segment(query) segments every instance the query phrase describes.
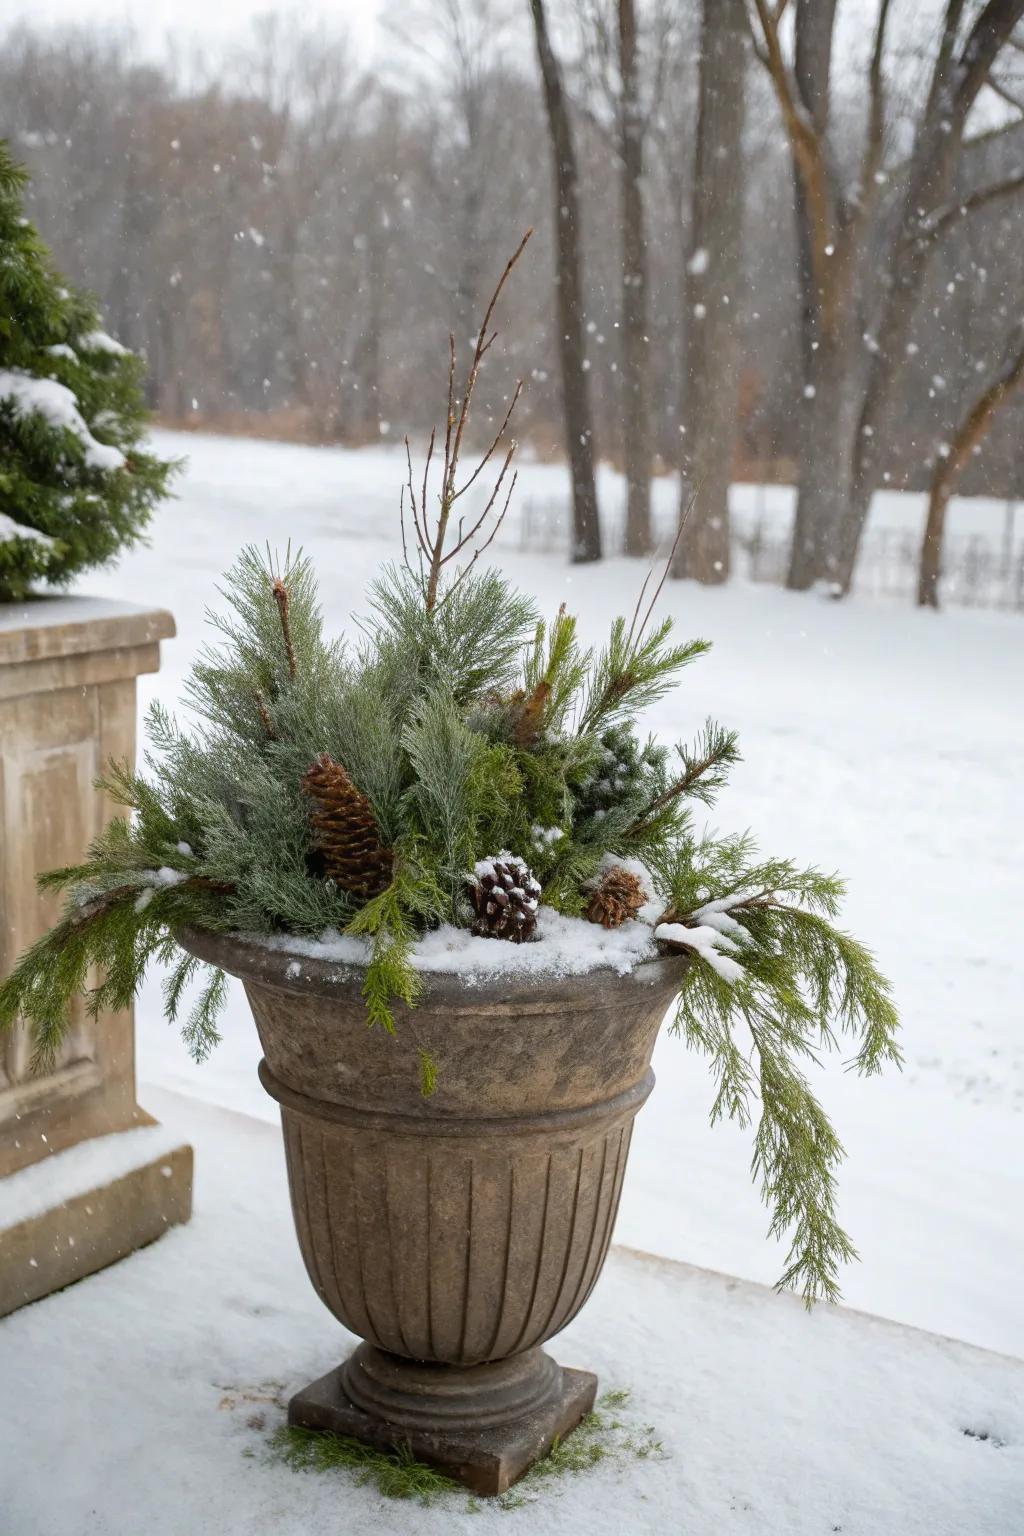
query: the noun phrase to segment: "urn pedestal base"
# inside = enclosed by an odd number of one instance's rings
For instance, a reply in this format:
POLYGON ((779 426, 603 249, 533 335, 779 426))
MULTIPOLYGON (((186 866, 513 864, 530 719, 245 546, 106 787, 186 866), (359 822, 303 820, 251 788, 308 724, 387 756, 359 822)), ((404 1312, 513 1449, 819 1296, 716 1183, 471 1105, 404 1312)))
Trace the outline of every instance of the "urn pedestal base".
POLYGON ((289 1404, 288 1420, 292 1426, 332 1432, 383 1449, 406 1445, 417 1459, 427 1462, 482 1496, 502 1494, 559 1440, 574 1430, 593 1407, 598 1379, 593 1373, 561 1367, 540 1348, 502 1361, 464 1368, 405 1360, 363 1343, 345 1363, 297 1393, 289 1404))

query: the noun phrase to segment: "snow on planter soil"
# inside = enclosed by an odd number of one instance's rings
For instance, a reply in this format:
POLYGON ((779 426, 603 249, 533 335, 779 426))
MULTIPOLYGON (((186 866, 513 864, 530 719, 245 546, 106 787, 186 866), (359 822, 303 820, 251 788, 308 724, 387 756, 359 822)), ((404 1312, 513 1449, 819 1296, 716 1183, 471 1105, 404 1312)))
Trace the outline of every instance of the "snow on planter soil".
MULTIPOLYGON (((614 931, 543 908, 538 912, 537 941, 521 944, 474 936, 467 930, 445 925, 419 939, 412 951, 411 962, 417 971, 456 974, 467 984, 496 975, 550 977, 573 975, 607 967, 622 975, 632 970, 637 964, 658 954, 651 928, 640 921, 628 921, 614 931)), ((318 939, 303 939, 292 935, 259 939, 263 947, 318 960, 358 966, 368 963, 371 947, 367 940, 329 930, 318 939)), ((301 973, 290 968, 293 979, 301 973)))
POLYGON ((822 1307, 809 1316, 796 1299, 708 1272, 615 1249, 587 1307, 550 1346, 557 1360, 596 1369, 602 1389, 632 1392, 624 1417, 639 1430, 650 1424, 664 1454, 641 1460, 622 1453, 582 1474, 546 1480, 514 1511, 454 1493, 430 1509, 389 1501, 345 1475, 297 1473, 268 1458, 267 1447, 291 1393, 340 1361, 355 1343, 322 1306, 304 1270, 293 1232, 280 1134, 275 1127, 155 1089, 146 1105, 197 1152, 194 1220, 110 1269, 0 1321, 0 1528, 6 1536, 517 1536, 828 1536, 1018 1536, 1024 1497, 1024 1364, 856 1313, 822 1307))
MULTIPOLYGON (((765 850, 842 871, 849 881, 846 924, 874 949, 895 987, 904 1022, 905 1071, 866 1082, 836 1067, 820 1077, 820 1091, 847 1148, 839 1206, 863 1259, 843 1276, 846 1300, 859 1308, 1024 1356, 1024 1313, 1018 1298, 1024 1263, 1024 952, 1021 945, 1021 763, 1024 759, 1024 626, 1019 616, 954 609, 939 615, 854 600, 844 605, 739 582, 717 590, 669 581, 661 598, 683 633, 713 640, 712 655, 684 672, 680 691, 651 711, 650 728, 667 743, 696 732, 709 712, 739 731, 744 758, 714 811, 696 815, 726 829, 753 828, 765 850)), ((204 638, 203 606, 218 599, 215 584, 245 541, 303 544, 317 560, 327 624, 338 631, 365 609, 365 587, 383 561, 400 555, 395 514, 405 458, 390 447, 359 452, 160 433, 158 452, 191 459, 174 501, 155 514, 151 549, 133 551, 114 569, 86 577, 88 591, 174 608, 179 638, 162 644, 162 671, 140 680, 140 703, 155 696, 177 708, 182 679, 204 638)), ((654 1057, 658 1085, 637 1123, 617 1231, 618 1241, 767 1283, 781 1272, 785 1254, 764 1239, 768 1219, 749 1180, 750 1136, 733 1126, 706 1125, 713 1089, 702 1060, 664 1032, 654 1057)), ((150 979, 137 1012, 140 1077, 276 1120, 277 1110, 255 1079, 260 1046, 240 987, 233 986, 223 1042, 206 1065, 195 1068, 162 1016, 158 977, 150 979)), ((618 557, 588 568, 517 552, 515 521, 488 553, 552 615, 564 598, 590 641, 601 640, 614 611, 631 612, 644 566, 618 557)), ((564 469, 523 463, 515 500, 566 494, 564 469)), ((888 495, 881 504, 885 517, 919 525, 922 500, 888 495)), ((995 503, 960 502, 961 530, 978 518, 999 525, 995 503)), ((655 485, 655 502, 667 510, 677 494, 668 480, 655 485)), ((621 497, 621 481, 602 471, 602 494, 621 497)))

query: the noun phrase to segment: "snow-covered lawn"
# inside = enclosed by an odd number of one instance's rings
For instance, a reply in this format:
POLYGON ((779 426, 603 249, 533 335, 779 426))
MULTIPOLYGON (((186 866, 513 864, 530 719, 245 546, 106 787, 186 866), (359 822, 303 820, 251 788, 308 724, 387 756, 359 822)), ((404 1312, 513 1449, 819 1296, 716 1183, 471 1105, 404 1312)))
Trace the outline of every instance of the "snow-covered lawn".
MULTIPOLYGON (((1021 923, 1024 623, 1015 616, 962 611, 934 615, 853 601, 844 605, 739 583, 717 592, 669 582, 662 603, 683 630, 715 641, 713 656, 691 669, 679 694, 654 712, 650 725, 669 740, 693 734, 709 712, 740 731, 745 758, 713 816, 723 828, 753 828, 765 849, 841 870, 849 879, 848 925, 874 947, 894 983, 905 1026, 906 1071, 869 1083, 832 1069, 821 1089, 849 1150, 842 1181, 842 1213, 864 1260, 846 1273, 845 1297, 855 1307, 1024 1356, 1020 1277, 1024 1270, 1024 970, 1021 923)), ((301 544, 317 558, 328 624, 346 628, 377 568, 397 553, 396 509, 403 462, 392 448, 358 453, 159 433, 159 449, 191 459, 176 501, 159 513, 151 546, 83 584, 90 590, 174 609, 180 638, 164 645, 163 671, 141 683, 142 704, 155 695, 172 704, 203 636, 203 605, 216 600, 215 583, 244 541, 301 544)), ((775 1279, 784 1256, 762 1240, 767 1219, 748 1180, 748 1138, 734 1127, 707 1128, 710 1084, 703 1063, 667 1036, 655 1056, 659 1087, 639 1121, 616 1239, 622 1243, 760 1281, 775 1279)), ((196 1069, 162 1019, 155 981, 140 1001, 139 1077, 273 1120, 277 1112, 256 1083, 257 1040, 240 990, 234 994, 224 1043, 208 1065, 196 1069)), ((514 527, 494 552, 509 574, 553 613, 563 599, 580 616, 587 638, 600 639, 613 612, 632 609, 643 568, 619 558, 585 569, 517 551, 514 527)), ((525 465, 517 496, 552 496, 565 484, 561 469, 525 465)))

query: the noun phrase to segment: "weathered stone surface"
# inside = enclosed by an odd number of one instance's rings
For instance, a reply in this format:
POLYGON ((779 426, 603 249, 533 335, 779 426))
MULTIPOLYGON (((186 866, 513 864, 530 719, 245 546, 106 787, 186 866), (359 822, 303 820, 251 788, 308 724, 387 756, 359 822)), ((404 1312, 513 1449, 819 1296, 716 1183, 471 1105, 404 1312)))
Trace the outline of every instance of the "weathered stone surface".
MULTIPOLYGON (((136 676, 159 667, 159 640, 175 634, 170 613, 89 598, 48 598, 0 607, 0 974, 6 974, 20 953, 52 925, 60 913, 60 898, 36 891, 37 873, 80 860, 115 809, 92 785, 111 758, 135 760, 136 676)), ((133 1014, 102 1013, 94 1021, 78 1002, 70 1030, 52 1072, 32 1073, 30 1042, 21 1028, 0 1037, 0 1273, 7 1268, 2 1178, 87 1139, 152 1123, 135 1101, 133 1014)), ((146 1185, 135 1180, 138 1208, 127 1214, 122 1193, 118 1205, 130 1230, 157 1235, 153 1222, 163 1216, 145 1211, 146 1185)), ((63 1262, 52 1273, 54 1287, 76 1278, 73 1264, 63 1262)), ((180 1199, 174 1209, 188 1212, 180 1199)))
MULTIPOLYGON (((410 1390, 410 1400, 423 1410, 408 1422, 399 1423, 363 1409, 351 1398, 350 1369, 367 1346, 362 1346, 347 1362, 294 1395, 289 1405, 289 1424, 355 1438, 385 1450, 399 1443, 408 1447, 418 1460, 429 1462, 482 1496, 502 1494, 559 1440, 571 1433, 593 1407, 598 1379, 593 1373, 559 1367, 545 1355, 552 1368, 553 1388, 542 1400, 514 1417, 473 1425, 471 1412, 461 1414, 457 1423, 445 1425, 443 1410, 450 1400, 448 1393, 421 1394, 410 1390)), ((477 1402, 476 1384, 470 1379, 474 1373, 484 1376, 495 1367, 479 1366, 465 1373, 434 1365, 433 1372, 457 1378, 446 1385, 458 1392, 465 1409, 477 1402)), ((395 1378, 403 1371, 422 1377, 429 1368, 392 1359, 395 1378)))
POLYGON ((286 954, 240 940, 190 932, 179 935, 187 948, 243 979, 265 1054, 260 1080, 281 1105, 292 1205, 300 1246, 313 1285, 334 1316, 368 1342, 338 1374, 297 1395, 294 1421, 309 1425, 312 1408, 376 1444, 402 1442, 415 1428, 422 1454, 483 1491, 495 1491, 526 1469, 582 1397, 538 1347, 571 1322, 596 1284, 610 1243, 635 1116, 654 1084, 649 1062, 659 1026, 683 979, 685 956, 654 961, 623 977, 609 971, 527 984, 500 977, 467 986, 454 976, 428 975, 416 1010, 398 1010, 395 1037, 367 1029, 360 971, 305 959, 296 967, 286 954), (527 1374, 527 1387, 485 1406, 499 1366, 527 1374), (428 1050, 438 1066, 437 1091, 427 1100, 419 1094, 419 1050, 428 1050), (380 1383, 387 1363, 397 1396, 390 1400, 380 1383), (466 1448, 485 1430, 486 1447, 475 1460, 466 1448), (431 1387, 417 1398, 416 1373, 427 1370, 431 1387))
POLYGON ((0 1317, 110 1265, 161 1236, 168 1227, 188 1220, 191 1212, 192 1149, 181 1144, 170 1151, 32 1217, 0 1231, 0 1317))

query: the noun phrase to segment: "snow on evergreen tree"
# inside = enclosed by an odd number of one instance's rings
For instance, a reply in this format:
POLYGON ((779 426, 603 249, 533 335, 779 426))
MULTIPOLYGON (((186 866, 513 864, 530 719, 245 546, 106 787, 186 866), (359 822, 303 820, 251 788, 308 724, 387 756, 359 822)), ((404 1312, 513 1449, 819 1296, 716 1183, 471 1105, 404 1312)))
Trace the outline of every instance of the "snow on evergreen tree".
POLYGON ((0 600, 19 600, 38 580, 64 586, 83 568, 107 561, 120 549, 139 540, 155 503, 165 494, 173 466, 139 450, 146 422, 141 390, 142 362, 103 331, 93 301, 64 287, 46 248, 22 210, 27 174, 12 158, 7 143, 0 139, 0 600))

